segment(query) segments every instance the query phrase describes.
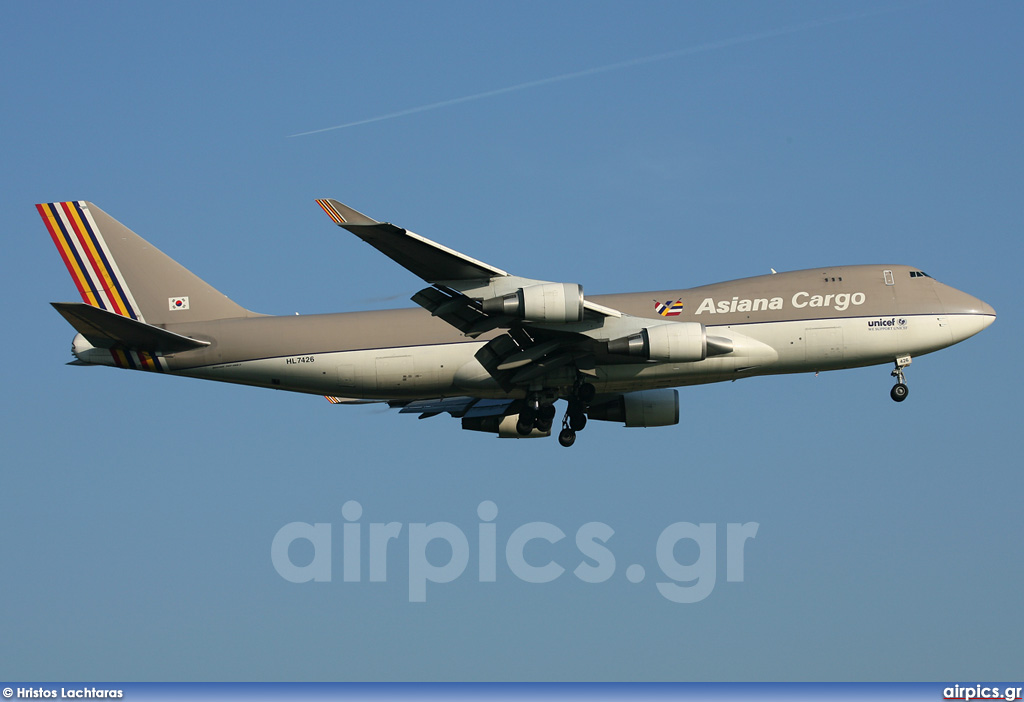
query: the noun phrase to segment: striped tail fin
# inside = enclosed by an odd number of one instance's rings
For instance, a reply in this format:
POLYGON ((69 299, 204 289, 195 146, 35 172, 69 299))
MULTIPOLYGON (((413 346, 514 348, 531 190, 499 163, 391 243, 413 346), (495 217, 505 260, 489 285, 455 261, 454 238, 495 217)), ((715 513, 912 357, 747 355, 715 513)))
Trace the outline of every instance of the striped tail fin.
POLYGON ((136 321, 157 325, 256 316, 231 300, 94 205, 83 200, 40 204, 36 206, 84 302, 89 305, 136 321))

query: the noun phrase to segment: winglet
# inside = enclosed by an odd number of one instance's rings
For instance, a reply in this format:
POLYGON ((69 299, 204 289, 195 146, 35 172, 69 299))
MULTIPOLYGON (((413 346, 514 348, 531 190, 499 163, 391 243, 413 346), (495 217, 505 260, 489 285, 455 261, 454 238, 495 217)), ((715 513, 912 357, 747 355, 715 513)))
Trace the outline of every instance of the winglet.
POLYGON ((384 402, 384 400, 369 400, 363 399, 332 396, 323 396, 332 404, 358 405, 365 404, 372 404, 384 402))
POLYGON ((349 225, 374 225, 379 224, 379 222, 333 199, 317 199, 316 201, 334 222, 340 226, 349 225))
POLYGON ((431 284, 443 281, 485 280, 490 278, 509 276, 507 272, 470 257, 390 223, 381 223, 333 199, 317 199, 316 201, 336 224, 346 229, 411 272, 431 284))

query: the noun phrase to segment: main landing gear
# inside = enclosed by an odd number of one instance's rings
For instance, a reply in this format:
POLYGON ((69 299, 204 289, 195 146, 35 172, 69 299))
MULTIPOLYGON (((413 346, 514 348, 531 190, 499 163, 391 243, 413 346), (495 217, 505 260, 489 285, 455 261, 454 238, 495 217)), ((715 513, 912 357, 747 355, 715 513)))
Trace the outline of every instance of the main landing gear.
POLYGON ((596 389, 591 383, 578 381, 574 386, 573 393, 568 399, 568 406, 562 421, 562 429, 559 434, 558 441, 564 447, 569 447, 573 445, 576 439, 576 433, 583 430, 587 423, 586 411, 596 395, 596 389))
POLYGON ((541 405, 539 396, 534 396, 527 399, 526 407, 520 414, 516 426, 517 433, 521 436, 527 436, 535 429, 543 433, 547 433, 551 431, 556 411, 552 404, 541 405))
POLYGON ((905 381, 904 368, 910 364, 912 360, 910 356, 904 356, 895 359, 895 367, 891 374, 891 376, 897 379, 897 383, 892 387, 890 394, 893 401, 900 402, 904 401, 910 392, 905 381))

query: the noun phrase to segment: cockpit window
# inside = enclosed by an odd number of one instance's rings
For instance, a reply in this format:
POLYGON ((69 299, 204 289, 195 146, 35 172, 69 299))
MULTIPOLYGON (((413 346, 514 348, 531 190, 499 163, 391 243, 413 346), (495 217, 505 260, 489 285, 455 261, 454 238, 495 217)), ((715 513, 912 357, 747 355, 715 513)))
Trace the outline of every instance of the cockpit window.
POLYGON ((910 278, 925 277, 931 277, 926 273, 922 271, 910 271, 910 278))

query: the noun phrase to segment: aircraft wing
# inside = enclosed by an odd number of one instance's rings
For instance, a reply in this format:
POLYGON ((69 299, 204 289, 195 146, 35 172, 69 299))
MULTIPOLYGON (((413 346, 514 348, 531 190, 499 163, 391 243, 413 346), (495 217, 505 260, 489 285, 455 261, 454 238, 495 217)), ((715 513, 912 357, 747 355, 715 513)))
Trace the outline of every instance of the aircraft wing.
POLYGON ((685 330, 683 325, 637 317, 586 300, 581 285, 522 278, 453 250, 394 225, 377 221, 331 198, 316 201, 333 220, 431 285, 415 294, 411 300, 472 338, 501 328, 507 332, 493 337, 476 355, 482 366, 506 391, 531 382, 563 366, 573 364, 582 375, 594 375, 598 359, 602 363, 636 363, 629 357, 641 343, 630 339, 653 325, 673 325, 674 339, 694 349, 685 360, 701 360, 709 349, 700 324, 685 330), (690 337, 682 340, 684 330, 690 337))
MULTIPOLYGON (((521 278, 392 224, 375 220, 334 199, 317 199, 317 203, 337 225, 343 227, 434 287, 442 296, 430 294, 420 302, 438 306, 459 294, 481 293, 480 298, 509 294, 525 284, 559 285, 551 282, 521 278)), ((585 310, 604 316, 621 316, 620 312, 583 299, 582 305, 585 310)), ((446 305, 446 311, 454 309, 457 305, 446 305)), ((497 316, 492 309, 488 316, 497 316)))
POLYGON ((509 399, 483 399, 466 396, 459 396, 446 398, 417 400, 408 402, 394 402, 388 403, 393 407, 400 407, 399 413, 418 413, 420 419, 432 417, 445 412, 456 418, 473 417, 503 416, 516 401, 509 399))

